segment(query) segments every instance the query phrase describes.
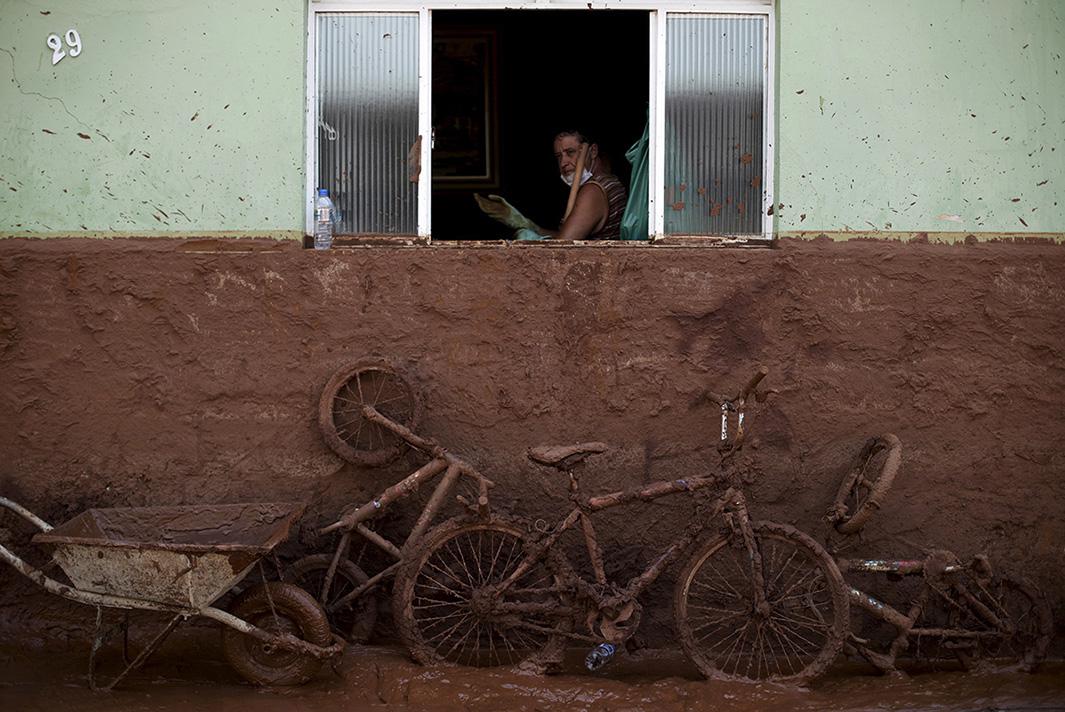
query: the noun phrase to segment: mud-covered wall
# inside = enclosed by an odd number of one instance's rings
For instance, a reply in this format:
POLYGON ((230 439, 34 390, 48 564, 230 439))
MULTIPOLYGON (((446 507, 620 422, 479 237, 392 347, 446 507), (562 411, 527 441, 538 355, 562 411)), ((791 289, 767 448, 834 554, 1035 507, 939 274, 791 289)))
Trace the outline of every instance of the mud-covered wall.
MULTIPOLYGON (((320 523, 396 480, 417 456, 377 470, 346 465, 323 444, 316 421, 319 394, 334 369, 365 356, 389 357, 409 375, 425 403, 421 432, 465 455, 499 484, 492 497, 500 509, 533 516, 560 512, 566 501, 564 482, 523 458, 528 445, 600 438, 613 446, 585 474, 587 488, 598 491, 703 472, 715 461, 716 412, 698 401, 703 390, 735 391, 760 363, 771 367, 768 384, 781 390, 754 422, 749 491, 757 517, 790 522, 820 537, 822 514, 834 494, 838 468, 870 434, 894 431, 906 446, 901 474, 859 552, 920 555, 913 545, 951 548, 966 557, 983 550, 1005 569, 1033 575, 1052 596, 1059 620, 1065 619, 1060 571, 1065 563, 1065 422, 1061 407, 1065 337, 1065 248, 1051 244, 928 245, 881 242, 786 241, 776 250, 524 247, 469 249, 368 248, 315 253, 287 243, 150 240, 11 240, 0 243, 0 491, 56 523, 89 507, 264 500, 308 500, 308 524, 320 523)), ((31 628, 40 640, 85 639, 72 622, 90 620, 90 611, 59 603, 6 568, 0 571, 0 631, 31 628)), ((607 519, 601 530, 617 548, 614 567, 628 570, 675 530, 688 505, 680 497, 607 519)), ((648 635, 664 644, 670 616, 665 582, 650 599, 648 635)), ((320 547, 304 535, 285 554, 320 547)), ((395 534, 401 523, 391 517, 381 528, 395 534)), ((5 541, 16 527, 5 517, 5 541)))
POLYGON ((777 229, 781 231, 819 230, 834 231, 1051 232, 1061 232, 1060 206, 1065 205, 1065 6, 1057 0, 896 0, 779 0, 778 62, 777 229))

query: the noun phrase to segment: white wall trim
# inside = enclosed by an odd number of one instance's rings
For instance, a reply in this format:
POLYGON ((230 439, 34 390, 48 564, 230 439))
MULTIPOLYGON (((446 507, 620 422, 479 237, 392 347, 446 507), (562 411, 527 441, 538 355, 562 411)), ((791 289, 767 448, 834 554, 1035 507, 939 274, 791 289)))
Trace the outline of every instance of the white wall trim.
POLYGON ((421 237, 429 238, 431 234, 431 205, 432 183, 431 148, 432 143, 431 104, 432 81, 431 72, 432 22, 430 10, 422 8, 419 12, 419 82, 418 133, 421 137, 420 154, 420 173, 417 185, 417 234, 421 237))

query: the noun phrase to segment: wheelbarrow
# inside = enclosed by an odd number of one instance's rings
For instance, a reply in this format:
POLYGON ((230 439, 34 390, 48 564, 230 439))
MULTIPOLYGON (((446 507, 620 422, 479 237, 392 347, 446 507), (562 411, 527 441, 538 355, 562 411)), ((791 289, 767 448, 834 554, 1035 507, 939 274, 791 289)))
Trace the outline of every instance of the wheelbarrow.
POLYGON ((212 605, 236 586, 276 545, 287 538, 291 524, 302 514, 303 504, 269 503, 91 509, 55 528, 13 501, 0 497, 0 505, 14 512, 40 530, 31 542, 52 547, 52 558, 70 581, 70 585, 46 576, 45 569, 33 567, 0 543, 0 558, 51 593, 97 608, 95 633, 89 661, 89 687, 108 691, 143 664, 180 623, 199 615, 222 623, 222 647, 227 662, 250 683, 265 685, 295 685, 311 679, 325 660, 341 654, 345 642, 331 633, 327 617, 313 596, 292 583, 264 581, 242 592, 225 611, 212 605), (129 610, 150 610, 173 614, 168 623, 131 662, 110 682, 99 686, 96 679, 96 655, 104 641, 102 608, 129 610))

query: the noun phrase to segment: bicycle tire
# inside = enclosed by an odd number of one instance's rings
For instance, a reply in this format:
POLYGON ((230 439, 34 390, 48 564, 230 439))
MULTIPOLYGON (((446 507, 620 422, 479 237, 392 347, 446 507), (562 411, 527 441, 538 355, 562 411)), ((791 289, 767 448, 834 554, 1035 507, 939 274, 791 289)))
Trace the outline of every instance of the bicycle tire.
MULTIPOLYGON (((292 584, 280 582, 269 582, 247 589, 229 608, 233 615, 269 632, 287 632, 310 643, 324 647, 333 643, 327 616, 311 594, 292 584)), ((233 669, 247 681, 257 685, 300 685, 312 679, 321 667, 322 661, 308 655, 281 649, 273 649, 252 637, 227 626, 222 628, 222 646, 224 657, 233 669)))
MULTIPOLYGON (((968 587, 971 593, 998 617, 1006 620, 1010 629, 1000 637, 978 637, 970 648, 958 647, 956 654, 963 667, 968 670, 980 669, 997 661, 1031 673, 1045 657, 1054 632, 1052 612, 1045 598, 1035 586, 1026 580, 1006 577, 997 577, 985 586, 977 583, 968 587)), ((971 607, 952 610, 950 623, 952 628, 983 633, 994 632, 996 628, 971 607)))
MULTIPOLYGON (((414 660, 424 665, 445 663, 484 667, 511 665, 528 666, 540 673, 561 663, 565 645, 565 634, 536 632, 507 623, 506 616, 493 616, 492 602, 476 599, 485 584, 498 583, 506 578, 524 558, 526 543, 523 527, 497 518, 484 523, 453 519, 438 525, 421 540, 413 557, 404 563, 396 579, 393 596, 393 616, 402 639, 414 660)), ((555 586, 557 579, 554 555, 549 552, 518 583, 525 591, 542 590, 512 601, 551 605, 561 600, 557 593, 541 591, 555 586)), ((559 622, 547 616, 532 617, 531 623, 548 629, 559 622)), ((522 624, 530 624, 529 618, 522 617, 522 624)))
POLYGON ((402 451, 405 442, 391 431, 377 424, 366 421, 361 412, 362 404, 372 405, 383 415, 412 430, 417 426, 420 413, 420 402, 409 383, 389 362, 379 359, 364 359, 344 366, 333 373, 323 390, 319 403, 319 426, 326 444, 341 458, 354 464, 368 467, 381 466, 393 461, 402 451))
POLYGON ((767 522, 752 522, 755 539, 760 550, 769 611, 757 612, 753 597, 753 584, 746 547, 736 545, 735 535, 719 536, 697 549, 686 563, 678 579, 674 597, 674 618, 683 650, 707 678, 734 681, 768 681, 802 685, 825 673, 841 651, 849 629, 849 601, 842 576, 831 557, 811 538, 791 526, 767 522))
POLYGON ((836 495, 833 518, 835 529, 843 535, 857 534, 880 507, 892 485, 901 463, 902 442, 893 434, 889 433, 869 440, 863 448, 854 465, 845 477, 836 495), (866 467, 886 448, 882 467, 878 468, 873 479, 868 479, 865 474, 866 467), (868 487, 868 493, 862 494, 863 485, 868 487))
POLYGON ((321 601, 321 587, 332 561, 332 554, 316 554, 300 558, 285 570, 285 579, 311 593, 326 612, 332 626, 342 637, 353 643, 365 643, 371 636, 377 620, 377 602, 370 589, 340 611, 330 611, 330 605, 369 580, 367 574, 350 559, 343 559, 338 562, 328 601, 321 601))

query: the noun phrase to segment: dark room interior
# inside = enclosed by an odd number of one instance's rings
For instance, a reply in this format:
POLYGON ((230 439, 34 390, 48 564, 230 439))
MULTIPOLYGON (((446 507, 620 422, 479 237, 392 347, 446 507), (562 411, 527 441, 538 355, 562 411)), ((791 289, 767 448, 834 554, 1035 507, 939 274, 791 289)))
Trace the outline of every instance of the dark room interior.
POLYGON ((631 169, 623 154, 643 133, 648 107, 648 14, 641 12, 613 11, 512 11, 438 11, 433 13, 433 122, 436 137, 433 156, 432 233, 434 240, 509 239, 512 231, 479 212, 473 197, 474 193, 502 195, 525 215, 544 227, 557 229, 569 190, 559 177, 551 143, 558 131, 579 129, 598 144, 621 181, 628 187, 631 169))

